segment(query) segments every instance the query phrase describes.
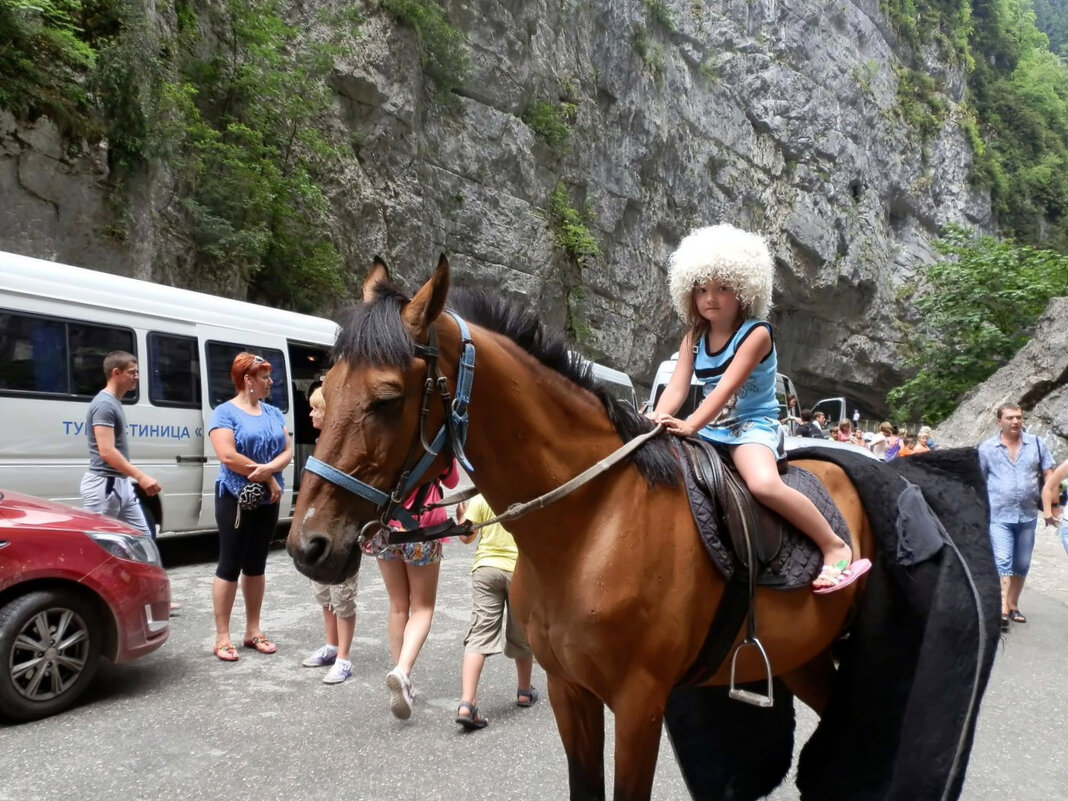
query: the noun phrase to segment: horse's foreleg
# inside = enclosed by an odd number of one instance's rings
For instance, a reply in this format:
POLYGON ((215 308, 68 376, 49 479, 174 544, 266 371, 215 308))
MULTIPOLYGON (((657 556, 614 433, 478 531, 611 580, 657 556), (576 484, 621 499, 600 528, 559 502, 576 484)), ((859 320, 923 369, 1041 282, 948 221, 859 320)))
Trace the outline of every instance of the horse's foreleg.
POLYGON ((615 766, 614 801, 646 801, 650 799, 658 754, 668 690, 649 681, 631 683, 624 692, 619 693, 613 706, 615 717, 615 766))
POLYGON ((584 688, 550 673, 547 678, 551 704, 568 761, 569 784, 571 801, 605 801, 604 767, 604 706, 601 700, 584 688))

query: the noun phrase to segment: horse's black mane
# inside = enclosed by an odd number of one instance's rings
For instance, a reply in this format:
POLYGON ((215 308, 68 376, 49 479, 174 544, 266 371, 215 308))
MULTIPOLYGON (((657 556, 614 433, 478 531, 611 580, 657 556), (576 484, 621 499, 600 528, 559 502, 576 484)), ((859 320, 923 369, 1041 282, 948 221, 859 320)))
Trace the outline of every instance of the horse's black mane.
MULTIPOLYGON (((591 392, 599 399, 621 439, 625 442, 650 429, 653 424, 629 405, 614 398, 593 377, 590 363, 573 357, 563 335, 546 327, 534 313, 517 303, 485 290, 457 289, 449 294, 449 307, 468 322, 498 333, 510 339, 542 363, 575 384, 591 392)), ((378 284, 373 301, 355 306, 342 322, 334 353, 335 359, 378 366, 406 366, 414 357, 414 344, 400 319, 400 311, 409 298, 391 285, 378 284)), ((679 467, 671 451, 669 437, 655 437, 630 456, 648 482, 655 484, 676 485, 680 479, 679 467)))

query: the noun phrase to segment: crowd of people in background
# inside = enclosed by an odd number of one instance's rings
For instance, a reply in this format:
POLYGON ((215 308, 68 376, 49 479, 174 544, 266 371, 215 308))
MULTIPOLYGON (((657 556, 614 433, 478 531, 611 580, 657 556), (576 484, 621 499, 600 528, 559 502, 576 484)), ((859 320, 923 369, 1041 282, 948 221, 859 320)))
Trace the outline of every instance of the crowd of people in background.
POLYGON ((796 420, 788 418, 787 422, 793 422, 793 433, 797 436, 816 439, 827 439, 860 447, 887 461, 902 457, 934 450, 937 446, 932 437, 930 426, 921 426, 915 435, 887 421, 881 422, 875 432, 865 432, 857 421, 842 419, 831 429, 827 430, 828 422, 823 412, 802 408, 796 420))

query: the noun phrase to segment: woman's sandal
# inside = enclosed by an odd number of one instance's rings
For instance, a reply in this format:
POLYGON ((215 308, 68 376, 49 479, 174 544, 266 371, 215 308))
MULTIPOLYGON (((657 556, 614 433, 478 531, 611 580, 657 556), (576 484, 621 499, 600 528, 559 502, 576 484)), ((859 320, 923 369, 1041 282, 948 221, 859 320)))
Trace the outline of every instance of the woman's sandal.
POLYGON ((530 688, 517 690, 517 696, 516 705, 520 707, 527 708, 532 706, 538 701, 540 696, 535 688, 531 687, 530 688), (524 697, 528 699, 526 701, 520 700, 524 697))
POLYGON ((1008 616, 1011 621, 1017 623, 1026 623, 1027 621, 1026 617, 1018 609, 1014 609, 1009 611, 1008 616))
POLYGON ((238 661, 239 657, 235 647, 232 643, 227 643, 223 645, 216 643, 213 649, 213 655, 223 662, 234 662, 238 661))
POLYGON ((244 647, 254 649, 263 654, 274 654, 277 650, 276 645, 268 640, 266 635, 261 634, 244 640, 244 647))
POLYGON ((859 559, 849 564, 843 560, 833 565, 824 565, 814 582, 822 580, 832 582, 829 586, 815 587, 812 592, 819 595, 828 594, 844 588, 853 583, 867 572, 872 566, 868 559, 859 559))
POLYGON ((489 721, 485 718, 480 716, 477 706, 465 701, 459 704, 456 715, 455 722, 467 730, 472 731, 481 729, 486 727, 489 721), (466 709, 469 714, 464 716, 459 713, 461 709, 466 709))

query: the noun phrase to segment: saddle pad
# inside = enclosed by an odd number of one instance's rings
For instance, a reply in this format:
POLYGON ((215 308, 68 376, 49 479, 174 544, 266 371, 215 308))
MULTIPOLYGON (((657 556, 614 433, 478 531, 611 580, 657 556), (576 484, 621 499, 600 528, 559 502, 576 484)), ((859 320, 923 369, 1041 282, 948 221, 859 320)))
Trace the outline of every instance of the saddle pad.
MULTIPOLYGON (((763 569, 758 576, 757 584, 775 589, 790 590, 808 586, 814 581, 822 565, 822 554, 810 538, 783 520, 782 546, 778 553, 763 569)), ((720 534, 722 519, 715 502, 695 481, 688 459, 684 458, 679 460, 683 470, 690 507, 702 541, 712 560, 725 579, 730 580, 737 566, 729 536, 720 534)), ((792 465, 782 477, 784 483, 810 498, 838 536, 847 544, 852 546, 848 526, 823 484, 810 472, 792 465)))

